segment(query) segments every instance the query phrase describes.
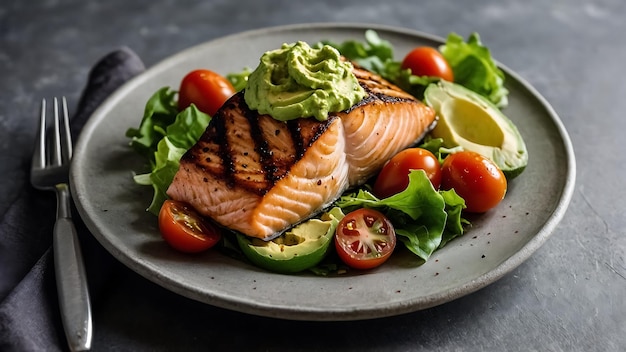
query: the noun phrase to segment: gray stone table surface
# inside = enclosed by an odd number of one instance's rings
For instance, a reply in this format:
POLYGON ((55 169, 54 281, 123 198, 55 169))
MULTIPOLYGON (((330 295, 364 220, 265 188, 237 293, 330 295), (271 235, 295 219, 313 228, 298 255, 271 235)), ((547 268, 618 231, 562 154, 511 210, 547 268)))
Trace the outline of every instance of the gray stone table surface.
MULTIPOLYGON (((131 0, 84 1, 76 0, 1 0, 0 5, 0 186, 13 177, 25 177, 20 166, 29 161, 40 98, 66 94, 71 109, 76 106, 91 66, 105 54, 124 45, 135 51, 148 67, 181 50, 224 35, 261 27, 308 22, 356 22, 385 24, 427 32, 443 37, 453 31, 463 35, 477 31, 498 60, 525 78, 553 105, 571 136, 577 160, 577 183, 568 211, 547 242, 518 268, 490 286, 444 305, 397 317, 355 322, 293 322, 246 315, 189 300, 163 289, 129 270, 122 271, 94 305, 94 350, 265 350, 543 351, 626 351, 626 154, 624 150, 626 123, 626 3, 622 0, 539 0, 415 1, 329 0, 325 1, 131 0)), ((0 217, 20 191, 3 187, 0 197, 0 217)))

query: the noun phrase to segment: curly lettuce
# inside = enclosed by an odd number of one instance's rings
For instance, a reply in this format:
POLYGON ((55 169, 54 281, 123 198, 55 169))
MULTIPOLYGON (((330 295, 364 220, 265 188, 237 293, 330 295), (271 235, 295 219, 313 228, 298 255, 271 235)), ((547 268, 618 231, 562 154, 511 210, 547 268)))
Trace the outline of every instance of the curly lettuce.
POLYGON ((488 48, 482 44, 478 33, 472 33, 465 42, 460 35, 454 33, 450 33, 447 38, 446 43, 439 48, 440 51, 451 67, 453 71, 455 79, 455 83, 459 84, 487 98, 498 107, 505 107, 508 103, 508 91, 504 86, 505 75, 497 66, 488 48))
POLYGON ((152 186, 154 191, 153 199, 147 210, 156 215, 167 198, 166 191, 178 170, 180 159, 184 153, 196 143, 206 128, 211 118, 210 116, 198 110, 194 104, 179 112, 174 92, 167 88, 162 88, 153 94, 146 104, 144 115, 139 128, 129 128, 126 133, 127 137, 131 138, 131 147, 149 162, 150 172, 135 175, 134 180, 137 184, 152 186))
POLYGON ((444 191, 436 191, 423 170, 412 170, 409 175, 409 185, 404 191, 384 199, 379 199, 367 190, 362 188, 352 193, 343 195, 335 204, 346 213, 363 207, 376 209, 389 218, 393 225, 399 240, 404 244, 406 248, 426 262, 434 251, 441 247, 451 240, 463 234, 466 221, 461 216, 461 212, 465 205, 464 201, 454 190, 444 191))

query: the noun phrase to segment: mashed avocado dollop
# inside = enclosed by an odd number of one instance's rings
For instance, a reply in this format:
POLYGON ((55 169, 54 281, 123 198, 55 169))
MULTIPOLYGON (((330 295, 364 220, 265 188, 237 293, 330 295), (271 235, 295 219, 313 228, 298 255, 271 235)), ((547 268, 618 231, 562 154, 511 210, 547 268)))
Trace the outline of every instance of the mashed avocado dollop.
POLYGON ((281 48, 267 52, 261 57, 259 65, 249 77, 244 96, 246 102, 250 109, 255 110, 262 114, 268 114, 278 120, 285 121, 303 117, 314 117, 321 121, 326 120, 329 113, 341 111, 347 109, 365 97, 366 93, 359 83, 352 70, 353 66, 350 62, 342 60, 341 56, 337 49, 327 45, 320 48, 312 48, 306 42, 299 41, 293 44, 283 44, 281 48))

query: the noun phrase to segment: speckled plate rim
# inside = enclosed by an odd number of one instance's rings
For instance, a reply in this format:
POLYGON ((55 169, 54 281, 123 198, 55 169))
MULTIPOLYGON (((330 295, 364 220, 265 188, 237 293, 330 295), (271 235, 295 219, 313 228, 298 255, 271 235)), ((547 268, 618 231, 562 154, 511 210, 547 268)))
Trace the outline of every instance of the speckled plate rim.
MULTIPOLYGON (((499 65, 510 80, 532 98, 535 104, 548 118, 545 124, 555 131, 558 143, 564 154, 562 177, 558 182, 559 189, 555 192, 554 206, 550 214, 544 219, 535 233, 509 256, 480 274, 441 290, 395 300, 376 302, 368 299, 351 306, 335 306, 297 301, 282 303, 264 300, 270 298, 247 293, 238 294, 238 287, 227 287, 228 283, 218 287, 191 283, 177 276, 171 276, 170 269, 153 258, 145 258, 141 252, 127 246, 123 239, 108 226, 103 211, 107 198, 95 197, 90 191, 90 185, 98 176, 90 169, 88 160, 95 156, 90 151, 90 141, 104 125, 102 121, 113 118, 107 115, 128 95, 152 78, 164 74, 187 57, 212 46, 234 43, 247 38, 293 32, 330 33, 334 31, 364 31, 368 29, 377 30, 383 39, 385 34, 414 37, 416 42, 441 43, 441 38, 410 29, 371 24, 350 23, 346 24, 324 23, 309 23, 252 30, 216 39, 185 50, 162 61, 127 83, 108 98, 95 112, 84 128, 77 143, 71 171, 71 187, 80 216, 98 241, 115 257, 130 268, 150 280, 174 292, 199 301, 232 310, 269 317, 298 320, 316 320, 323 321, 368 319, 408 313, 442 304, 476 291, 494 282, 518 266, 531 256, 548 238, 564 215, 573 193, 575 181, 575 158, 570 139, 563 124, 551 106, 531 85, 504 65, 499 65)), ((272 280, 271 274, 250 270, 250 275, 272 280)), ((319 278, 306 278, 294 277, 293 282, 305 282, 299 280, 315 280, 319 278)), ((370 273, 358 279, 368 283, 368 275, 377 276, 377 273, 370 273)), ((498 221, 495 216, 484 225, 488 228, 490 222, 498 221)), ((390 297, 387 291, 379 294, 384 298, 390 297)), ((137 120, 122 128, 136 126, 137 120)), ((351 277, 351 285, 360 283, 351 277)), ((286 279, 281 276, 275 276, 282 281, 286 279)), ((427 270, 421 267, 410 270, 427 270)))

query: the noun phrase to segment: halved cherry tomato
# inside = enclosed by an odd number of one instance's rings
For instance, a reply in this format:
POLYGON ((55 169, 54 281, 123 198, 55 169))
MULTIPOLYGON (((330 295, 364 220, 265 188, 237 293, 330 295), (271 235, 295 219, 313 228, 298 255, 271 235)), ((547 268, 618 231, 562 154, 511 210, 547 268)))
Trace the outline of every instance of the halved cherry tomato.
POLYGON ((170 200, 166 200, 162 206, 158 218, 159 228, 162 236, 169 245, 180 251, 188 253, 196 253, 204 251, 214 246, 221 238, 221 233, 218 228, 200 215, 187 204, 178 201, 170 200))
POLYGON ((430 151, 420 148, 409 148, 400 152, 390 159, 384 166, 377 178, 373 187, 373 191, 376 196, 380 198, 385 198, 400 192, 408 187, 410 170, 417 170, 421 169, 425 171, 427 176, 435 189, 439 189, 441 178, 441 167, 437 158, 430 151))
POLYGON ((477 153, 469 151, 462 151, 447 156, 442 165, 442 179, 441 188, 448 190, 452 188, 465 200, 467 207, 465 211, 476 213, 480 213, 485 212, 499 204, 505 196, 507 188, 507 181, 502 171, 489 159, 477 153))
POLYGON ((347 265, 353 268, 360 269, 370 269, 379 266, 388 259, 395 248, 396 244, 396 236, 395 231, 391 223, 385 215, 375 210, 366 208, 361 208, 346 215, 339 223, 336 230, 335 239, 335 246, 340 259, 347 265))
POLYGON ((410 68, 413 75, 422 76, 431 76, 438 77, 451 82, 455 81, 453 71, 448 63, 441 53, 434 48, 430 47, 417 47, 408 53, 403 60, 401 66, 404 69, 410 68))
POLYGON ((189 72, 183 79, 179 88, 178 106, 180 110, 187 108, 192 102, 199 110, 213 116, 216 112, 224 103, 229 98, 235 93, 235 89, 228 79, 212 71, 204 69, 200 69, 189 72))

